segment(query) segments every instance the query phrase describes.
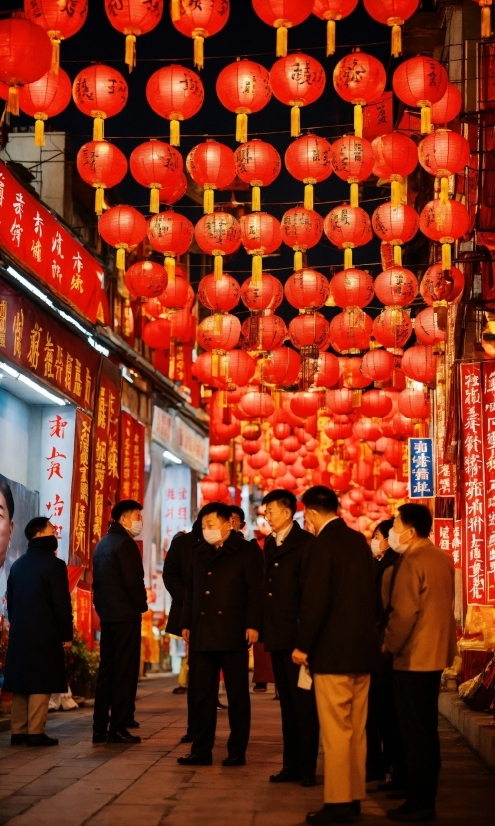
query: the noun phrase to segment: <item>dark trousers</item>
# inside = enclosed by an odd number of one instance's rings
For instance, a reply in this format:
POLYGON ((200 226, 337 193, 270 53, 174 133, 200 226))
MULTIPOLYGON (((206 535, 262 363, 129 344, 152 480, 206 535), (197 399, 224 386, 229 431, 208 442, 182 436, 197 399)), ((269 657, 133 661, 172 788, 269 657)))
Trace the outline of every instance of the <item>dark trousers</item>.
POLYGON ((187 698, 187 734, 193 736, 194 734, 194 714, 196 699, 195 683, 196 677, 196 652, 189 647, 188 656, 188 675, 187 698))
POLYGON ((96 686, 93 722, 93 730, 97 733, 105 733, 110 719, 110 732, 125 730, 135 699, 139 674, 141 639, 141 623, 101 623, 100 662, 96 686))
POLYGON ((310 690, 298 688, 297 684, 299 675, 300 667, 292 662, 292 651, 272 651, 271 655, 274 675, 280 701, 282 721, 283 745, 283 764, 286 769, 305 776, 311 776, 315 774, 317 761, 319 741, 319 725, 313 686, 310 690))
POLYGON ((214 744, 217 718, 218 689, 220 669, 223 673, 228 702, 228 717, 231 732, 227 743, 228 755, 235 757, 244 757, 249 738, 251 713, 248 676, 248 650, 241 651, 195 652, 196 666, 195 678, 196 694, 196 701, 194 713, 194 738, 192 746, 192 753, 206 757, 210 755, 214 744))
POLYGON ((408 803, 419 808, 434 806, 441 763, 438 729, 438 697, 440 685, 441 671, 420 672, 416 671, 393 671, 394 691, 397 716, 404 754, 406 769, 406 791, 408 803))
POLYGON ((392 674, 387 673, 371 674, 371 681, 368 700, 368 711, 366 727, 367 745, 367 752, 366 775, 368 780, 384 780, 386 772, 390 772, 394 783, 401 788, 405 788, 405 770, 401 739, 399 733, 395 705, 392 674))

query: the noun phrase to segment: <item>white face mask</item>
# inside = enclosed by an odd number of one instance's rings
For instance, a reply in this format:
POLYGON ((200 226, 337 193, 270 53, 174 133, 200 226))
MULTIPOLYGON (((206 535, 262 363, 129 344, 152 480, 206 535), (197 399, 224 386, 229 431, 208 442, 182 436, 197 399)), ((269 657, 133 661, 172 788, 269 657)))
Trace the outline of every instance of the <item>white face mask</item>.
POLYGON ((131 527, 127 529, 132 537, 136 537, 140 535, 142 531, 143 524, 141 520, 131 520, 131 527))
POLYGON ((208 544, 213 545, 221 542, 224 538, 221 529, 203 529, 203 535, 204 539, 208 544))
POLYGON ((374 557, 382 556, 381 555, 385 552, 381 550, 380 545, 382 540, 381 540, 377 538, 372 538, 371 543, 371 551, 374 557))
POLYGON ((402 554, 406 551, 409 546, 410 542, 400 542, 400 538, 406 531, 399 535, 392 527, 389 532, 388 539, 389 544, 392 549, 398 554, 402 554))

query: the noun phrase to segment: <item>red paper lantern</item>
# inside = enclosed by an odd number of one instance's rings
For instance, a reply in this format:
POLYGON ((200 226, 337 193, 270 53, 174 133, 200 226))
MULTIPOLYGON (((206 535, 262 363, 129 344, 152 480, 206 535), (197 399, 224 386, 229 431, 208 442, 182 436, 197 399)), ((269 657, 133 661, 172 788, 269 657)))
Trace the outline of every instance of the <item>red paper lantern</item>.
POLYGON ((372 299, 374 294, 373 278, 369 273, 359 269, 351 268, 340 272, 334 275, 330 282, 330 294, 335 304, 342 308, 357 307, 362 308, 368 305, 372 299))
POLYGON ((369 15, 378 22, 392 27, 391 42, 391 55, 398 58, 402 53, 401 28, 405 21, 415 13, 420 0, 364 0, 364 5, 369 15))
MULTIPOLYGON (((291 137, 298 137, 300 133, 300 108, 316 101, 324 91, 326 79, 323 67, 319 62, 310 56, 297 52, 287 57, 283 57, 275 63, 270 71, 270 83, 274 96, 281 102, 291 107, 291 137)), ((296 0, 299 5, 303 5, 303 0, 296 0)))
POLYGON ((436 359, 432 347, 428 345, 420 344, 407 349, 402 358, 401 367, 406 376, 415 381, 427 384, 433 381, 436 375, 436 359))
POLYGON ((315 312, 298 316, 290 321, 288 331, 289 337, 293 346, 300 350, 304 348, 313 348, 320 349, 322 345, 326 345, 329 328, 328 322, 321 313, 315 312))
POLYGON ((314 376, 314 384, 318 387, 322 387, 331 388, 338 382, 340 374, 340 366, 338 358, 331 353, 325 352, 319 353, 314 376))
POLYGON ((225 364, 224 372, 229 382, 241 387, 246 386, 254 377, 256 370, 256 361, 246 352, 242 350, 231 350, 221 359, 225 364))
POLYGON ((376 138, 372 141, 372 146, 375 163, 379 168, 379 176, 388 179, 391 183, 391 201, 393 206, 399 205, 401 201, 401 185, 406 177, 415 170, 418 160, 418 149, 413 140, 399 132, 392 132, 376 138))
POLYGON ((210 460, 217 462, 227 462, 230 457, 230 445, 210 445, 209 450, 210 460))
POLYGON ((348 438, 352 436, 353 425, 350 421, 343 423, 342 422, 330 421, 324 428, 326 435, 332 440, 339 440, 348 438))
POLYGON ((210 462, 208 476, 216 482, 222 482, 226 481, 228 475, 228 471, 226 467, 222 464, 218 462, 210 462))
POLYGON ((159 319, 149 322, 144 328, 142 334, 142 341, 148 346, 155 349, 168 349, 170 345, 171 324, 169 319, 159 319))
POLYGON ((323 396, 321 393, 313 391, 300 391, 295 393, 290 401, 290 407, 293 413, 301 418, 305 419, 310 416, 316 414, 319 408, 323 403, 323 396))
POLYGON ((206 318, 198 325, 197 336, 199 344, 207 351, 221 350, 223 351, 232 350, 238 345, 241 329, 241 324, 238 318, 230 314, 217 314, 206 318))
MULTIPOLYGON (((277 439, 284 439, 290 436, 291 430, 290 425, 286 423, 281 422, 274 425, 274 434, 277 439)), ((290 352, 295 352, 294 350, 290 352)))
POLYGON ((247 418, 258 418, 265 419, 273 414, 275 408, 274 403, 270 395, 264 392, 252 391, 243 396, 239 405, 240 408, 247 418))
POLYGON ((460 92, 454 83, 448 82, 446 90, 442 98, 431 106, 431 123, 437 125, 445 125, 454 120, 462 109, 462 97, 460 92))
POLYGON ((431 129, 430 107, 442 98, 447 88, 448 80, 447 72, 439 62, 429 57, 419 55, 403 62, 395 71, 393 77, 393 89, 398 98, 408 106, 421 107, 421 134, 429 134, 431 129))
POLYGON ((344 386, 350 389, 362 389, 370 385, 370 379, 362 373, 362 359, 358 357, 355 358, 350 358, 342 359, 343 365, 341 372, 342 381, 344 386))
POLYGON ((59 69, 59 62, 60 42, 70 37, 78 32, 84 24, 87 18, 89 4, 87 0, 71 0, 70 4, 66 2, 59 2, 52 0, 24 0, 24 12, 28 20, 42 28, 48 35, 52 43, 52 71, 57 73, 59 69))
POLYGON ((250 277, 242 284, 241 291, 241 299, 245 305, 252 311, 270 310, 272 313, 281 303, 284 296, 283 284, 276 278, 267 272, 263 273, 261 284, 250 277))
POLYGON ((394 356, 386 350, 380 349, 371 350, 363 355, 361 369, 364 375, 376 382, 386 382, 390 380, 392 376, 395 363, 394 356))
POLYGON ((266 466, 270 459, 269 455, 265 450, 260 450, 255 454, 248 457, 247 462, 250 467, 258 470, 266 466))
POLYGON ((182 156, 175 148, 161 141, 151 140, 140 145, 133 150, 130 156, 130 171, 136 181, 141 185, 150 188, 150 212, 159 213, 159 191, 162 185, 176 181, 183 170, 182 156))
POLYGON ((332 346, 338 352, 343 354, 348 353, 356 353, 369 348, 370 338, 373 325, 373 321, 369 315, 359 309, 354 309, 349 311, 345 310, 334 317, 330 323, 330 342, 332 346))
POLYGON ((384 418, 392 411, 393 407, 392 400, 382 391, 375 389, 364 393, 361 398, 361 410, 363 415, 372 418, 384 418))
POLYGON ((0 80, 8 86, 7 103, 7 111, 15 115, 19 114, 18 88, 39 80, 50 71, 52 60, 52 48, 50 40, 46 32, 30 20, 19 17, 15 17, 0 20, 0 80))
POLYGON ((117 3, 113 0, 105 0, 105 10, 112 27, 126 36, 125 53, 125 61, 130 73, 136 65, 136 37, 150 32, 157 26, 161 19, 163 12, 163 0, 155 0, 151 3, 140 0, 121 0, 117 3))
POLYGON ((394 207, 390 201, 380 205, 373 213, 372 222, 373 229, 381 240, 393 246, 394 263, 401 268, 402 260, 401 245, 409 242, 417 233, 419 226, 419 217, 417 213, 411 206, 400 204, 394 207))
POLYGON ((188 184, 185 174, 182 172, 177 178, 164 182, 159 190, 159 202, 168 205, 173 205, 186 194, 188 184))
POLYGON ((236 125, 236 141, 243 143, 248 141, 247 115, 261 111, 267 105, 271 98, 272 93, 269 80, 269 72, 260 64, 250 60, 242 59, 230 64, 223 69, 218 76, 216 84, 216 90, 219 100, 226 109, 237 114, 236 125))
POLYGON ((335 32, 335 22, 344 18, 351 14, 357 6, 358 0, 314 0, 313 13, 319 18, 327 21, 326 53, 327 57, 334 54, 336 41, 335 32))
POLYGON ((229 0, 209 0, 201 3, 196 0, 172 0, 171 7, 171 16, 173 24, 178 31, 184 35, 192 38, 194 42, 194 64, 198 69, 202 69, 204 65, 204 39, 214 35, 223 29, 227 22, 230 9, 229 0))
POLYGON ((449 176, 461 172, 468 164, 471 152, 469 142, 461 134, 445 129, 440 129, 427 136, 422 140, 418 147, 419 161, 422 167, 428 172, 441 180, 441 189, 440 198, 446 204, 449 197, 449 176))
POLYGON ((276 28, 277 32, 276 51, 276 57, 283 57, 287 55, 287 30, 292 27, 301 23, 308 18, 311 13, 314 0, 252 0, 254 11, 262 21, 271 26, 276 28))
MULTIPOLYGON (((269 384, 275 385, 277 387, 288 387, 296 384, 298 379, 301 361, 299 354, 294 350, 288 347, 282 347, 273 350, 263 362, 263 380, 269 384)), ((282 433, 281 427, 288 428, 287 424, 275 425, 280 429, 274 434, 279 438, 284 438, 288 435, 287 431, 282 433)))
POLYGON ((444 271, 441 261, 428 268, 423 277, 420 287, 420 292, 425 302, 431 306, 436 306, 450 302, 454 303, 461 298, 464 288, 465 282, 463 272, 453 265, 450 270, 444 271))
POLYGON ((284 321, 278 316, 270 314, 266 316, 254 316, 245 320, 242 325, 243 348, 250 350, 263 351, 269 351, 277 349, 281 347, 287 335, 287 328, 284 321))
POLYGON ((414 330, 417 340, 423 344, 432 345, 436 345, 446 340, 446 331, 438 326, 438 318, 434 307, 427 307, 418 314, 414 320, 414 330))
POLYGON ((341 179, 350 184, 350 202, 352 207, 358 207, 358 184, 370 176, 375 162, 372 145, 367 139, 353 135, 346 135, 333 142, 331 160, 334 172, 341 179))
POLYGON ((205 252, 214 256, 214 272, 217 279, 221 279, 223 272, 223 256, 232 254, 238 250, 241 244, 241 232, 239 223, 232 214, 224 212, 217 212, 205 215, 197 222, 195 230, 195 237, 199 247, 205 252))
POLYGON ((320 215, 312 210, 309 210, 303 207, 295 207, 285 212, 281 224, 282 239, 285 244, 294 250, 294 270, 301 270, 303 265, 302 257, 302 253, 308 249, 316 245, 321 239, 323 231, 323 221, 320 215))
POLYGON ((146 236, 147 224, 145 219, 139 211, 130 206, 120 205, 108 209, 99 220, 98 229, 100 235, 110 246, 114 246, 117 250, 116 263, 117 269, 125 270, 125 251, 129 251, 131 247, 136 246, 142 242, 146 236))
MULTIPOLYGON (((381 435, 381 430, 378 423, 368 418, 360 418, 353 426, 353 436, 361 441, 375 442, 381 435)), ((363 476, 361 480, 363 483, 370 475, 369 470, 363 476)), ((369 464, 367 463, 368 467, 369 468, 369 464)))
POLYGON ((175 277, 175 258, 186 253, 190 246, 194 235, 194 226, 187 218, 174 211, 170 210, 153 215, 147 225, 148 238, 153 249, 164 255, 166 268, 171 282, 175 277))
POLYGON ((261 200, 260 187, 270 185, 279 175, 281 168, 281 158, 276 149, 270 144, 258 139, 254 139, 236 148, 235 155, 236 172, 240 180, 252 186, 252 211, 259 211, 261 207, 261 200))
POLYGON ((260 285, 262 278, 262 256, 273 253, 280 247, 282 240, 280 223, 273 215, 263 212, 254 212, 240 217, 241 242, 248 253, 253 256, 252 265, 252 279, 255 284, 260 285))
POLYGON ((19 108, 26 114, 35 118, 35 146, 45 146, 44 127, 44 121, 61 113, 68 105, 72 96, 72 85, 69 77, 65 71, 59 68, 58 72, 50 71, 38 80, 20 87, 19 92, 19 108))
POLYGON ((151 261, 140 261, 130 266, 126 272, 125 277, 125 283, 128 291, 137 296, 155 297, 161 294, 167 285, 167 274, 164 268, 158 263, 151 261))
POLYGON ((209 214, 214 212, 214 190, 228 187, 234 179, 236 174, 235 159, 233 151, 227 146, 212 139, 208 139, 203 143, 196 145, 189 153, 186 159, 186 167, 193 180, 204 189, 204 213, 209 214))
POLYGON ((196 379, 202 383, 225 391, 228 386, 228 381, 223 368, 225 356, 220 356, 220 365, 218 365, 218 356, 210 352, 204 352, 199 355, 192 366, 192 373, 196 379), (221 375, 213 376, 213 365, 215 359, 216 371, 221 375))
POLYGON ((169 279, 166 287, 160 295, 159 300, 164 308, 176 310, 183 309, 186 307, 188 296, 189 285, 186 279, 182 277, 176 277, 173 279, 169 279))
POLYGON ((176 64, 161 68, 152 74, 148 81, 146 88, 146 96, 149 104, 153 111, 161 117, 170 121, 170 145, 175 146, 180 146, 180 122, 193 116, 200 110, 204 99, 204 88, 198 75, 191 70, 176 64))
POLYGON ((407 418, 412 419, 428 419, 430 416, 430 402, 429 397, 424 394, 422 390, 418 390, 406 389, 399 394, 398 403, 400 413, 407 418))
POLYGON ((373 333, 374 337, 382 346, 396 349, 404 347, 411 335, 412 331, 412 323, 408 313, 398 307, 388 307, 383 310, 375 319, 373 323, 373 333))
POLYGON ((389 499, 399 500, 405 498, 407 495, 407 483, 395 480, 389 479, 384 482, 381 487, 384 492, 389 499))
POLYGON ((340 389, 331 389, 326 391, 326 405, 332 413, 341 415, 350 413, 354 410, 353 397, 353 391, 346 388, 340 389))
POLYGON ((327 299, 329 292, 329 283, 325 276, 317 271, 309 268, 305 268, 296 272, 288 278, 285 284, 285 295, 289 303, 294 307, 298 309, 317 309, 323 306, 327 299))
MULTIPOLYGON (((192 315, 189 309, 187 307, 181 308, 174 312, 171 318, 171 337, 179 342, 191 343, 191 339, 195 330, 196 319, 192 315)), ((166 292, 168 295, 169 290, 169 286, 167 286, 166 292)), ((170 287, 172 290, 173 283, 170 287)))
POLYGON ((412 302, 416 296, 418 291, 418 283, 416 278, 413 273, 409 270, 400 266, 395 266, 381 272, 376 279, 374 285, 376 297, 386 306, 398 306, 402 307, 406 306, 412 302))
MULTIPOLYGON (((123 180, 127 171, 127 161, 125 156, 117 146, 106 141, 92 141, 83 145, 78 152, 76 162, 79 175, 86 183, 96 188, 95 199, 95 211, 97 215, 101 215, 103 211, 104 199, 104 189, 116 186, 123 180)), ((61 68, 58 76, 61 76, 63 70, 61 68)))
POLYGON ((306 209, 313 209, 313 185, 329 178, 332 171, 331 156, 332 146, 326 139, 310 134, 299 138, 291 143, 285 154, 285 165, 290 174, 297 180, 301 181, 305 184, 304 199, 304 205, 306 209))
POLYGON ((420 221, 420 229, 430 240, 442 243, 442 270, 449 270, 451 266, 451 244, 466 234, 469 228, 470 220, 469 213, 465 205, 455 200, 450 200, 444 204, 439 198, 427 203, 421 212, 420 221))
POLYGON ((93 132, 93 140, 100 141, 104 139, 104 120, 109 117, 115 116, 123 110, 128 98, 128 88, 125 79, 116 69, 100 64, 94 64, 80 71, 74 80, 72 92, 75 104, 82 113, 94 119, 93 132))
POLYGON ((198 289, 198 297, 202 304, 209 309, 215 312, 229 312, 239 303, 240 293, 240 284, 231 276, 224 273, 221 279, 215 279, 214 273, 206 276, 200 281, 198 289))
MULTIPOLYGON (((249 441, 246 437, 242 444, 243 452, 249 456, 252 456, 260 452, 262 448, 260 440, 254 441, 249 441)), ((259 428, 252 425, 252 429, 259 432, 259 428)), ((246 427, 244 433, 250 428, 246 427)))
POLYGON ((352 268, 352 249, 368 244, 372 239, 371 221, 367 213, 361 207, 351 207, 347 203, 335 208, 328 213, 324 221, 324 231, 328 239, 338 248, 344 250, 344 268, 347 270, 352 268))
POLYGON ((221 502, 228 497, 229 493, 228 486, 223 482, 218 482, 211 479, 206 475, 200 482, 201 492, 204 499, 208 502, 221 502))
POLYGON ((342 99, 354 105, 354 129, 356 136, 362 137, 363 122, 362 117, 362 106, 375 102, 382 96, 386 83, 386 72, 381 62, 374 57, 356 49, 353 53, 341 59, 337 64, 334 70, 333 77, 334 88, 342 99))

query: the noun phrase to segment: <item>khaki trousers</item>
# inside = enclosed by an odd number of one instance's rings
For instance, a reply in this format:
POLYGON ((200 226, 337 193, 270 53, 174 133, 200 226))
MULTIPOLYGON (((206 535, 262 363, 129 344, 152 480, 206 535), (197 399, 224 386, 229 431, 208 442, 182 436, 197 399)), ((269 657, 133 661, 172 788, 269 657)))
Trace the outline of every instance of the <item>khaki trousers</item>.
POLYGON ((11 717, 11 734, 25 734, 36 735, 44 733, 48 712, 50 694, 34 694, 26 695, 13 693, 11 717))
POLYGON ((364 799, 366 795, 366 724, 370 675, 314 674, 315 693, 324 753, 324 802, 332 804, 364 799))

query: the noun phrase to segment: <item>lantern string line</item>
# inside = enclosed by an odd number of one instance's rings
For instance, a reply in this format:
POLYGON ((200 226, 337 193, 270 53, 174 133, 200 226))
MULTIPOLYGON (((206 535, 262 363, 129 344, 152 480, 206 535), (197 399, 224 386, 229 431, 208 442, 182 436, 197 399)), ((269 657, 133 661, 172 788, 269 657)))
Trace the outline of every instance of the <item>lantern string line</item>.
MULTIPOLYGON (((168 134, 153 133, 145 135, 105 135, 105 140, 149 140, 154 138, 161 140, 168 140, 168 134)), ((302 128, 301 133, 309 133, 316 130, 323 129, 341 129, 353 128, 353 122, 345 123, 316 125, 302 128)), ((229 138, 234 138, 234 132, 222 133, 185 133, 181 132, 181 140, 184 138, 216 138, 220 137, 229 138)), ((290 129, 282 130, 260 131, 250 130, 250 137, 273 135, 281 135, 286 134, 290 135, 290 129)), ((92 140, 92 133, 83 133, 71 132, 72 135, 87 140, 92 140)))

